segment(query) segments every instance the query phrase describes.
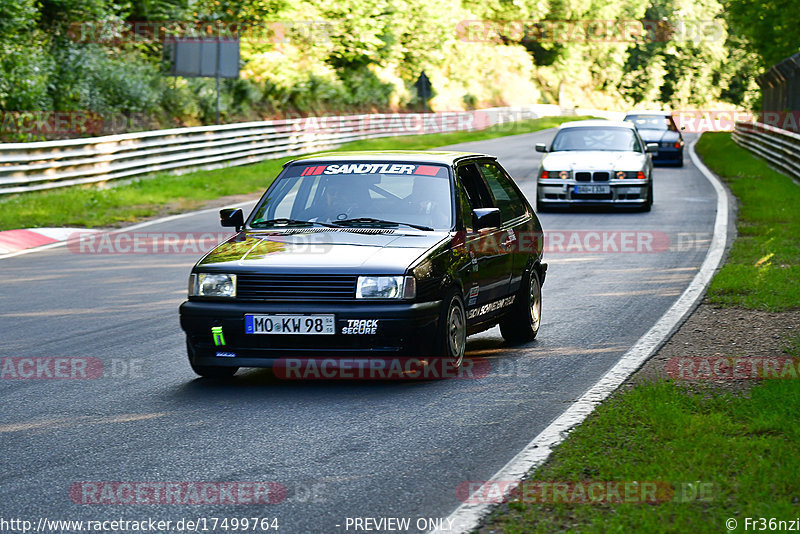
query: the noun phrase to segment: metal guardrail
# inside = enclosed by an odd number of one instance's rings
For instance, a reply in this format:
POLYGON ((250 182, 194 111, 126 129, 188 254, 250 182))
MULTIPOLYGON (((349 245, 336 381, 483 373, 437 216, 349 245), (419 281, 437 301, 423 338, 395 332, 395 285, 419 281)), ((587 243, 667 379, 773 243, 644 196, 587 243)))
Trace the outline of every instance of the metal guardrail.
POLYGON ((800 134, 756 122, 747 122, 737 121, 732 136, 734 141, 739 145, 762 157, 780 170, 796 179, 800 179, 800 134))
MULTIPOLYGON (((757 78, 762 94, 762 113, 775 112, 783 110, 800 110, 800 53, 796 53, 773 66, 757 78)), ((792 123, 788 126, 794 131, 800 131, 796 123, 792 123)))
POLYGON ((27 143, 0 143, 0 195, 103 182, 157 172, 183 173, 192 170, 207 170, 330 149, 350 141, 391 136, 477 130, 500 124, 547 115, 563 115, 561 108, 553 105, 537 105, 528 107, 491 108, 477 111, 416 114, 380 114, 303 118, 162 130, 89 138, 27 143))

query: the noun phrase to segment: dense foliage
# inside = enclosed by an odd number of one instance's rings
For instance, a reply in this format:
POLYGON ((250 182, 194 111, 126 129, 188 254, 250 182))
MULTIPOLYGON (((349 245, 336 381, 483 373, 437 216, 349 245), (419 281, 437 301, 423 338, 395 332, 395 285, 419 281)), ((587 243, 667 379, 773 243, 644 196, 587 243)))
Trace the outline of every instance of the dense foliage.
MULTIPOLYGON (((241 78, 224 81, 221 102, 223 121, 233 121, 298 114, 421 108, 413 84, 423 69, 434 84, 433 109, 460 109, 492 105, 551 103, 588 107, 649 107, 698 108, 721 104, 751 106, 757 91, 752 78, 761 70, 799 49, 795 32, 800 16, 789 0, 646 0, 609 0, 601 3, 572 0, 489 0, 485 2, 401 0, 273 0, 1 0, 0 5, 0 112, 81 111, 130 119, 121 129, 210 123, 214 121, 215 93, 214 79, 166 77, 164 49, 159 38, 135 37, 130 31, 134 22, 183 21, 180 37, 203 20, 218 30, 235 28, 242 38, 241 78)), ((9 138, 9 116, 6 112, 0 135, 9 138)))

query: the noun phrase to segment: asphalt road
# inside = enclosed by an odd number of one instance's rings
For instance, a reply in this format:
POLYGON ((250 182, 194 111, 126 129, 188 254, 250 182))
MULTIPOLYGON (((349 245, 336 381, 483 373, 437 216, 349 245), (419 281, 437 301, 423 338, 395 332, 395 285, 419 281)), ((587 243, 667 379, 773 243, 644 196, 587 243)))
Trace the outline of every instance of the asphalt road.
MULTIPOLYGON (((281 532, 354 532, 346 518, 410 517, 412 533, 419 518, 444 518, 457 507, 456 489, 461 482, 487 480, 602 375, 666 311, 694 276, 704 257, 715 217, 715 192, 686 157, 686 167, 655 169, 655 203, 652 213, 558 213, 541 215, 545 231, 571 238, 570 230, 605 232, 611 246, 613 232, 636 230, 669 241, 669 249, 652 252, 553 251, 546 255, 550 268, 543 290, 543 323, 537 340, 521 347, 504 344, 497 328, 469 339, 468 356, 490 358, 491 372, 483 379, 418 382, 289 382, 277 380, 267 370, 242 370, 231 384, 196 379, 188 365, 176 308, 184 298, 187 275, 198 254, 80 254, 65 247, 0 261, 0 357, 81 357, 102 360, 106 374, 95 379, 12 379, 0 379, 0 449, 0 518, 38 521, 40 517, 68 520, 155 519, 259 517, 278 518, 281 532), (286 498, 275 504, 75 504, 69 488, 80 482, 277 482, 287 488, 286 498)), ((532 145, 553 135, 548 131, 459 146, 497 155, 532 200, 539 157, 532 145)), ((217 215, 211 211, 147 227, 148 232, 218 232, 217 215)))

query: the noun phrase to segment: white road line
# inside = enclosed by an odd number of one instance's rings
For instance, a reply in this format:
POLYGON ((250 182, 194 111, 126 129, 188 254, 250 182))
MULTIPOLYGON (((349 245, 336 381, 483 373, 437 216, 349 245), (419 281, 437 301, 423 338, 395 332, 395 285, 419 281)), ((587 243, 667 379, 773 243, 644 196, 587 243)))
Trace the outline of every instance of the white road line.
MULTIPOLYGON (((183 213, 143 222, 116 229, 104 230, 109 233, 116 233, 127 232, 154 225, 206 213, 218 211, 225 208, 232 208, 243 207, 249 204, 257 202, 257 199, 215 208, 211 208, 183 213)), ((0 254, 0 260, 6 259, 26 254, 29 254, 65 246, 67 242, 66 240, 6 254, 0 254)), ((75 229, 75 232, 84 231, 92 231, 75 229)))
MULTIPOLYGON (((716 176, 712 174, 695 154, 695 141, 688 147, 692 161, 714 188, 717 195, 716 215, 713 237, 707 254, 699 271, 685 291, 649 331, 636 342, 606 374, 538 435, 520 452, 484 484, 490 488, 480 487, 473 493, 474 499, 468 499, 449 515, 442 528, 432 530, 429 534, 448 534, 469 532, 478 527, 482 518, 492 511, 495 505, 491 503, 481 503, 478 496, 490 494, 494 496, 496 491, 504 486, 495 484, 501 481, 521 481, 530 470, 542 464, 550 455, 554 447, 566 439, 569 431, 579 424, 635 371, 646 362, 680 325, 699 302, 722 261, 726 247, 729 219, 729 201, 727 191, 716 176)), ((505 497, 514 488, 505 486, 505 497)))

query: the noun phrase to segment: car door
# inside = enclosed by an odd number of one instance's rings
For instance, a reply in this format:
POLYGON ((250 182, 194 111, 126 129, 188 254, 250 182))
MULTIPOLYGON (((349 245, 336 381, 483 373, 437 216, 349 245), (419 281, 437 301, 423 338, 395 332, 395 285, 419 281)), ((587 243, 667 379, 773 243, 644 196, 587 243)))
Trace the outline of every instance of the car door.
POLYGON ((522 277, 532 251, 531 246, 538 246, 539 236, 531 235, 531 213, 526 202, 504 169, 495 160, 481 160, 477 165, 488 187, 494 205, 500 209, 503 224, 498 235, 498 242, 501 252, 510 256, 510 282, 507 290, 509 294, 515 293, 520 285, 522 277))
POLYGON ((472 286, 464 289, 467 308, 467 317, 470 322, 481 322, 500 312, 495 303, 507 295, 512 267, 512 256, 499 245, 507 233, 501 228, 491 228, 478 231, 473 228, 472 209, 495 207, 489 190, 477 166, 474 162, 459 165, 457 172, 460 186, 465 194, 469 209, 462 209, 465 231, 465 244, 472 262, 472 286))

